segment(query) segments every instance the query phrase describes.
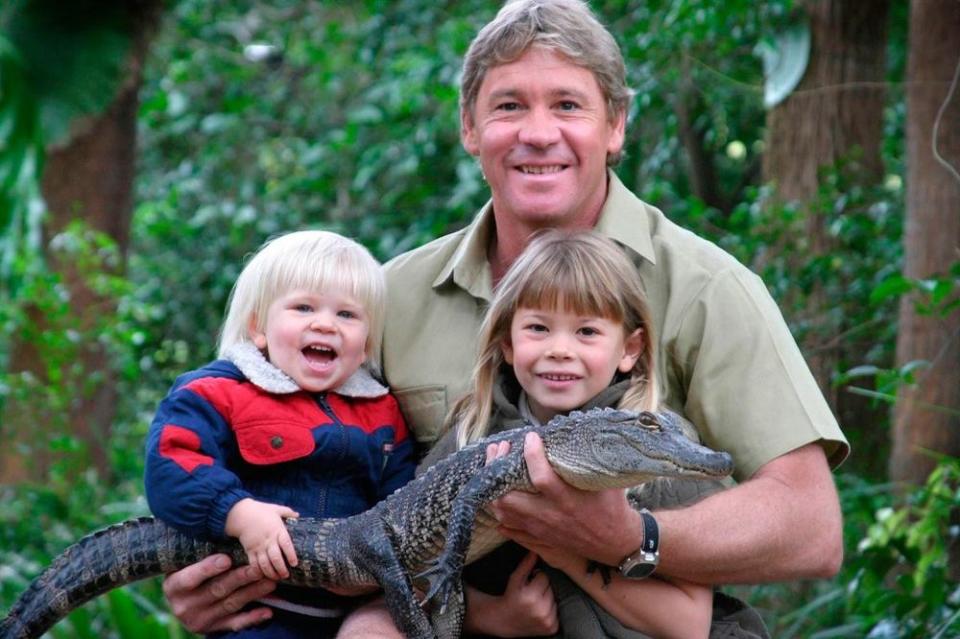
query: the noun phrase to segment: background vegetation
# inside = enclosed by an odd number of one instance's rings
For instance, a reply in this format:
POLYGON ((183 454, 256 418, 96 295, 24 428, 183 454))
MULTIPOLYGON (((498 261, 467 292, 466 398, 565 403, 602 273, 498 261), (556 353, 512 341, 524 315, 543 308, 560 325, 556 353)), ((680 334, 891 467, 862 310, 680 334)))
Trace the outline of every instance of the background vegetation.
MULTIPOLYGON (((473 34, 496 13, 498 3, 478 0, 333 2, 186 0, 98 3, 15 0, 0 10, 0 434, 9 444, 0 468, 0 606, 3 611, 51 557, 88 530, 147 511, 141 489, 141 446, 155 406, 177 374, 211 359, 225 300, 245 256, 273 233, 317 225, 354 235, 383 260, 466 223, 488 196, 476 163, 458 146, 457 85, 461 59, 473 34), (111 189, 128 174, 129 192, 111 189), (76 192, 90 182, 95 194, 76 192), (105 153, 103 140, 119 140, 105 153)), ((932 366, 930 360, 897 357, 898 320, 905 304, 939 324, 956 325, 960 266, 919 275, 905 271, 909 7, 903 1, 864 3, 881 12, 878 32, 866 34, 881 51, 876 145, 853 145, 832 157, 809 157, 818 168, 814 187, 801 198, 780 197, 788 177, 765 163, 784 142, 772 134, 777 106, 764 106, 763 47, 784 51, 780 35, 803 25, 814 33, 810 69, 827 48, 817 34, 817 17, 850 2, 607 0, 591 3, 623 46, 634 91, 626 156, 617 171, 627 185, 681 224, 721 245, 762 275, 811 359, 832 352, 822 383, 853 442, 854 455, 836 472, 845 514, 847 561, 836 580, 736 589, 763 612, 775 637, 943 637, 960 635, 960 597, 954 569, 960 463, 951 444, 933 446, 913 490, 896 489, 887 464, 893 430, 891 406, 932 366), (872 151, 881 170, 863 171, 872 151)), ((166 637, 184 634, 167 613, 155 581, 118 591, 76 612, 52 632, 57 637, 166 637)), ((956 426, 957 404, 930 402, 956 426)), ((822 126, 830 115, 811 110, 822 126)), ((952 71, 960 45, 946 61, 952 71)))

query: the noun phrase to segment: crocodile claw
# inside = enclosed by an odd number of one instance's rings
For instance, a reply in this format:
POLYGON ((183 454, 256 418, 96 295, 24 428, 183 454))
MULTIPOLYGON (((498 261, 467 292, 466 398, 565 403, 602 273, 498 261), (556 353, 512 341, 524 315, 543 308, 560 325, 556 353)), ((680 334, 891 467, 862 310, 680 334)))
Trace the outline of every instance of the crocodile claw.
POLYGON ((440 605, 441 615, 445 610, 451 594, 454 590, 454 580, 458 578, 458 571, 448 565, 448 562, 438 561, 416 576, 415 580, 425 579, 431 584, 421 604, 425 606, 431 601, 436 600, 440 605))

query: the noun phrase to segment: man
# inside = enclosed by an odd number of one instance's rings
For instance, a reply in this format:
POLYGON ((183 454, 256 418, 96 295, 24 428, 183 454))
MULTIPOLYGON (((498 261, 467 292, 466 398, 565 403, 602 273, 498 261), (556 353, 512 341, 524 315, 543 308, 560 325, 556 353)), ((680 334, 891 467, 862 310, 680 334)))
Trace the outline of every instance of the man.
MULTIPOLYGON (((596 228, 621 244, 636 264, 645 286, 658 332, 658 376, 665 381, 665 403, 689 417, 705 444, 733 453, 738 485, 683 508, 654 511, 660 534, 659 565, 638 551, 645 539, 643 520, 620 492, 584 493, 565 485, 548 467, 536 436, 527 441, 526 458, 538 493, 512 493, 499 501, 495 509, 506 535, 532 549, 547 547, 577 553, 628 572, 636 568, 709 584, 743 583, 823 577, 835 575, 842 559, 841 511, 829 469, 847 454, 848 446, 763 283, 721 250, 674 225, 659 211, 635 198, 608 168, 622 151, 629 99, 622 56, 614 40, 579 0, 521 0, 507 4, 477 36, 465 58, 461 92, 461 127, 463 147, 479 161, 493 197, 469 227, 399 257, 387 265, 390 314, 384 337, 384 372, 417 439, 426 446, 434 441, 447 408, 468 386, 477 331, 493 287, 537 230, 548 227, 596 228)), ((212 567, 218 557, 175 574, 164 584, 176 614, 195 631, 252 623, 264 611, 236 612, 267 587, 252 574, 234 570, 211 580, 206 588, 196 587, 220 571, 212 567)))

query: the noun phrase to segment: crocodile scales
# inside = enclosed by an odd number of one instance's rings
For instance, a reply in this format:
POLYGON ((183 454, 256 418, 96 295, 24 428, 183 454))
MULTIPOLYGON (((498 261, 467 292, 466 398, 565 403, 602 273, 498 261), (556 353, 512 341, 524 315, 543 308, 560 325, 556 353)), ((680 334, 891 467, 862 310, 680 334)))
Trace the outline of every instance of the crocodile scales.
MULTIPOLYGON (((423 474, 366 512, 343 519, 300 519, 287 522, 300 564, 290 570, 289 584, 317 587, 327 584, 350 586, 380 585, 393 621, 407 636, 416 639, 451 638, 460 636, 463 612, 461 568, 504 542, 493 519, 484 513, 484 505, 512 490, 532 488, 522 452, 525 434, 535 428, 529 426, 499 433, 466 447, 435 464, 423 474), (486 444, 506 440, 512 445, 508 454, 485 465, 486 444), (431 605, 421 604, 414 595, 414 583, 426 593, 431 605)), ((246 563, 245 551, 234 539, 217 542, 199 540, 179 532, 152 518, 141 518, 117 524, 91 534, 65 550, 28 586, 0 624, 0 639, 32 639, 38 637, 80 604, 123 584, 175 571, 218 551, 228 553, 237 564, 246 563)), ((560 416, 536 430, 542 438, 546 457, 558 475, 571 485, 587 490, 630 487, 657 477, 722 477, 733 471, 730 455, 697 445, 682 434, 682 418, 669 411, 636 413, 606 408, 560 416)))

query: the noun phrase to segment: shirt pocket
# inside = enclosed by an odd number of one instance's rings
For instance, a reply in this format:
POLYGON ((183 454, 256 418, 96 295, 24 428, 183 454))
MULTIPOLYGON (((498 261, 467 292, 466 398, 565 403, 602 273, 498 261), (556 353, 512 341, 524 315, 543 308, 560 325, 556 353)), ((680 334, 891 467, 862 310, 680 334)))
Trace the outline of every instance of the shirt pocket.
POLYGON ((418 442, 430 444, 437 439, 447 411, 446 385, 425 385, 400 389, 394 389, 393 393, 400 407, 408 427, 413 433, 418 442))
POLYGON ((239 450, 244 460, 251 464, 264 465, 283 463, 308 456, 314 451, 315 443, 311 428, 292 426, 287 422, 257 422, 251 424, 235 426, 235 431, 239 450))

